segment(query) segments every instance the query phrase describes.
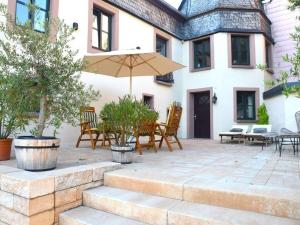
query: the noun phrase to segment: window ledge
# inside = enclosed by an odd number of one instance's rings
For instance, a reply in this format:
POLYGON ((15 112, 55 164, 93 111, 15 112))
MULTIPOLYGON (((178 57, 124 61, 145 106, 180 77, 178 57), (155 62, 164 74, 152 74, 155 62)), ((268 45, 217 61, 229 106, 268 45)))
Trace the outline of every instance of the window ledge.
POLYGON ((174 82, 170 83, 172 82, 167 82, 159 81, 155 80, 156 83, 159 84, 167 86, 171 86, 169 87, 173 86, 174 82))
POLYGON ((203 68, 196 69, 192 69, 189 71, 193 73, 198 72, 205 71, 213 69, 210 67, 205 67, 203 68))
POLYGON ((236 120, 237 123, 256 123, 259 121, 257 120, 236 120))
POLYGON ((237 69, 235 68, 240 69, 255 69, 255 67, 251 65, 231 65, 231 68, 237 69))

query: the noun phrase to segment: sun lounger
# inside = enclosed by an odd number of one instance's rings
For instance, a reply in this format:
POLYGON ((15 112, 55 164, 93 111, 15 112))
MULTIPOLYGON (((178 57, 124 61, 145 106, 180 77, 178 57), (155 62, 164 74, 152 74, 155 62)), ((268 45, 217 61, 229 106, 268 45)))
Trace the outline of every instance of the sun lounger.
POLYGON ((219 135, 221 139, 221 144, 223 140, 223 137, 229 137, 230 139, 231 140, 238 139, 240 144, 240 140, 243 136, 243 135, 247 133, 249 129, 249 126, 247 125, 233 125, 231 130, 227 132, 223 132, 219 133, 219 135))
POLYGON ((272 125, 253 125, 250 132, 245 134, 243 134, 244 140, 244 142, 245 144, 247 140, 253 142, 257 142, 257 141, 265 143, 266 139, 266 133, 271 133, 272 129, 272 125))

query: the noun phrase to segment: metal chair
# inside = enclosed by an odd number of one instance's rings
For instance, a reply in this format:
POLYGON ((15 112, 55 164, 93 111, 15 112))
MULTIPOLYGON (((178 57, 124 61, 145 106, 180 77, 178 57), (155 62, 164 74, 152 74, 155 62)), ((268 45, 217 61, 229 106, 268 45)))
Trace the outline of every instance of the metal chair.
POLYGON ((295 113, 295 117, 298 131, 299 134, 300 132, 300 111, 299 111, 295 113))

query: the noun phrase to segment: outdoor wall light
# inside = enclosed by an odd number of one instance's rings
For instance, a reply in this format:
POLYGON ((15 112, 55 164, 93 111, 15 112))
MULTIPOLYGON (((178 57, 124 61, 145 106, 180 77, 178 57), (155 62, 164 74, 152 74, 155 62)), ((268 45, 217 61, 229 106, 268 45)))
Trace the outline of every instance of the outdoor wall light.
POLYGON ((212 103, 215 104, 216 104, 218 99, 216 95, 216 94, 215 92, 212 98, 212 103))
POLYGON ((73 25, 73 29, 77 31, 79 28, 79 26, 77 22, 74 22, 73 25))

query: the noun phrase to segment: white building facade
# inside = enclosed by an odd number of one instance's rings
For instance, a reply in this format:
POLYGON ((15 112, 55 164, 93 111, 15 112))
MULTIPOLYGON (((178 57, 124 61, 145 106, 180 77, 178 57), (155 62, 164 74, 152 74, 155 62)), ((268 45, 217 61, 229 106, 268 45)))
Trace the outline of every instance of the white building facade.
MULTIPOLYGON (((271 78, 272 73, 261 71, 255 67, 259 64, 267 64, 271 67, 273 59, 270 49, 274 43, 271 31, 271 22, 267 17, 260 1, 254 0, 229 0, 223 1, 217 0, 211 1, 183 0, 179 10, 173 8, 162 1, 156 0, 54 0, 39 0, 31 3, 46 2, 45 10, 52 16, 61 18, 68 24, 78 28, 75 33, 74 48, 78 49, 81 57, 88 53, 97 53, 105 51, 132 49, 138 47, 146 51, 156 51, 187 67, 164 78, 142 77, 133 78, 133 95, 151 104, 155 110, 159 112, 159 121, 165 121, 168 107, 173 101, 182 102, 183 112, 179 136, 183 138, 204 138, 217 139, 219 132, 230 129, 233 123, 253 124, 257 121, 257 107, 264 102, 263 94, 267 89, 264 81, 271 78)), ((129 78, 113 78, 106 76, 82 73, 82 80, 87 84, 92 85, 101 92, 101 98, 92 104, 99 112, 105 103, 115 100, 129 92, 129 78)), ((57 135, 66 143, 75 143, 79 133, 79 128, 64 124, 57 135)), ((23 16, 24 12, 22 8, 27 1, 23 0, 0 0, 8 5, 9 12, 16 18, 23 16)))

